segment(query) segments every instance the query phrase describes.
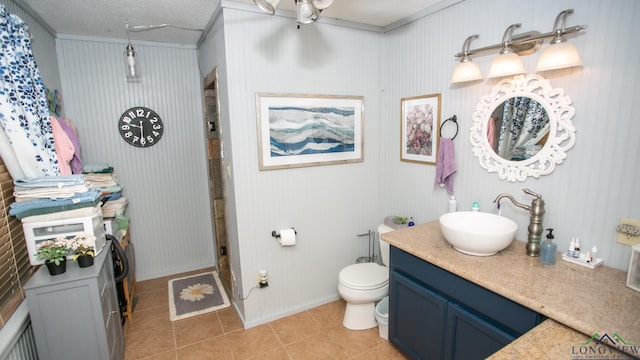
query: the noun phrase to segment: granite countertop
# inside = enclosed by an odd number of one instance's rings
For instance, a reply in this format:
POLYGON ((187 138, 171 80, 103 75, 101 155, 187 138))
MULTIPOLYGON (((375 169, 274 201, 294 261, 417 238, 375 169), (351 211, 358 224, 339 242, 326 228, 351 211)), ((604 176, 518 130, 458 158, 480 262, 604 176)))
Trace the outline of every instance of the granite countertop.
POLYGON ((582 267, 562 260, 558 252, 556 265, 543 265, 536 257, 526 256, 525 242, 515 241, 506 249, 493 256, 480 257, 463 254, 453 249, 443 237, 437 220, 380 235, 383 240, 394 246, 522 305, 551 319, 544 322, 520 338, 535 341, 544 336, 547 344, 564 342, 565 356, 571 349, 571 345, 584 342, 596 333, 621 336, 627 343, 640 345, 640 293, 626 287, 626 272, 603 266, 593 269, 582 267), (553 328, 561 335, 556 339, 549 335, 548 327, 553 328))
MULTIPOLYGON (((570 359, 579 358, 580 352, 580 345, 575 344, 587 342, 590 338, 550 319, 548 319, 537 326, 511 343, 490 356, 488 360, 511 360, 518 359, 537 360, 560 359, 570 359)), ((616 359, 612 356, 605 359, 616 359)))

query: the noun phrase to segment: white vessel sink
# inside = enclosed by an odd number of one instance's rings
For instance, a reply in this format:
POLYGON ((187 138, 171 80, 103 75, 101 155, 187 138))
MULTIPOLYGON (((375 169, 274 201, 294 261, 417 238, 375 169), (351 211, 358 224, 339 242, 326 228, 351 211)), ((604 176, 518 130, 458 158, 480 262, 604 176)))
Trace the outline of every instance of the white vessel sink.
POLYGON ((476 256, 489 256, 493 255, 509 246, 515 238, 517 225, 513 220, 493 214, 480 212, 463 211, 461 212, 453 212, 442 215, 439 220, 441 230, 446 240, 457 250, 463 253, 476 256))

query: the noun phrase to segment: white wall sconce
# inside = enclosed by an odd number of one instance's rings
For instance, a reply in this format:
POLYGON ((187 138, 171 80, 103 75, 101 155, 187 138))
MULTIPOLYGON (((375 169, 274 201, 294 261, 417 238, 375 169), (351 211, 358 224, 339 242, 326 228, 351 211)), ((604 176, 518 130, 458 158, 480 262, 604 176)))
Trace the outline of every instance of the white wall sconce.
POLYGON ((586 24, 565 28, 566 16, 573 13, 573 9, 568 9, 561 12, 556 18, 553 31, 542 34, 536 30, 513 36, 513 30, 520 27, 520 24, 510 25, 505 32, 501 43, 475 49, 469 49, 471 40, 478 38, 478 35, 473 35, 466 39, 461 53, 455 54, 455 58, 460 60, 454 70, 451 83, 459 83, 483 79, 478 66, 472 62, 469 56, 500 49, 500 55, 493 60, 488 78, 508 76, 526 73, 519 55, 527 55, 535 53, 541 46, 544 39, 551 38, 550 44, 541 54, 536 71, 544 71, 579 66, 581 62, 577 50, 574 45, 567 42, 564 35, 580 31, 587 28, 586 24))
MULTIPOLYGON (((334 0, 294 0, 296 7, 296 16, 298 27, 302 24, 309 24, 319 20, 321 12, 332 4, 334 0)), ((253 0, 256 5, 264 12, 270 15, 274 15, 276 10, 280 3, 280 0, 253 0)))
POLYGON ((124 52, 125 58, 125 69, 126 73, 127 81, 137 81, 139 74, 137 68, 136 53, 134 48, 131 43, 129 31, 130 31, 130 26, 128 20, 125 20, 125 28, 127 36, 128 42, 124 52))
POLYGON ((138 32, 154 30, 168 27, 188 31, 197 31, 202 32, 204 29, 185 27, 167 23, 154 25, 147 25, 131 26, 127 20, 125 20, 125 26, 128 42, 125 51, 125 61, 127 80, 134 82, 139 80, 138 61, 136 57, 136 52, 130 40, 130 32, 138 32))
POLYGON ((126 73, 127 79, 132 80, 138 78, 138 73, 136 65, 136 55, 135 50, 132 44, 128 43, 125 50, 125 59, 126 73))

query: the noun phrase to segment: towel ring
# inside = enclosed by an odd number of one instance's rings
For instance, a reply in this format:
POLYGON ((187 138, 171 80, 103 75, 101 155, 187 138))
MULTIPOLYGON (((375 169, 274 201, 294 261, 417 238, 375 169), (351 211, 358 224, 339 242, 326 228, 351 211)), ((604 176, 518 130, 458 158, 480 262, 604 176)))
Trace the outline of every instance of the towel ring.
POLYGON ((457 117, 458 116, 454 115, 453 116, 447 119, 441 124, 440 129, 440 137, 442 137, 442 129, 445 124, 449 121, 451 121, 455 124, 456 128, 456 130, 454 136, 450 139, 453 140, 457 136, 459 128, 459 126, 457 122, 457 117))

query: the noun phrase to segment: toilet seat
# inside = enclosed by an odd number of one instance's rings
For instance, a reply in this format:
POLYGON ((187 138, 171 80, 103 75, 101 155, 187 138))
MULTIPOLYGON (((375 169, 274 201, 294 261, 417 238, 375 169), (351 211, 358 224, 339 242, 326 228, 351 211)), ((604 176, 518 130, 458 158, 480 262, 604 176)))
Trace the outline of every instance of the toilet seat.
POLYGON ((339 274, 339 282, 350 289, 359 290, 368 290, 377 289, 388 285, 389 279, 389 275, 388 268, 374 263, 360 263, 350 265, 342 269, 339 274))

